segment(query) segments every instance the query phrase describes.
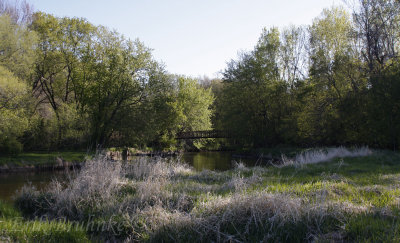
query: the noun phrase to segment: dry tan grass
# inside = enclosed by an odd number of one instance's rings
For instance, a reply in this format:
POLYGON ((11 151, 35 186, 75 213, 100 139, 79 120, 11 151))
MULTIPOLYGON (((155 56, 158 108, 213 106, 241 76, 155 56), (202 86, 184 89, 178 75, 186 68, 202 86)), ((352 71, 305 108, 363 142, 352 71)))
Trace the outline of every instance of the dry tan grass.
POLYGON ((309 150, 296 155, 295 158, 290 159, 283 155, 282 156, 282 162, 283 162, 280 166, 302 166, 308 164, 313 164, 317 163, 330 161, 335 158, 354 157, 359 157, 368 156, 374 153, 367 147, 356 148, 351 150, 344 147, 339 147, 335 148, 328 148, 324 150, 320 149, 314 150, 309 150))

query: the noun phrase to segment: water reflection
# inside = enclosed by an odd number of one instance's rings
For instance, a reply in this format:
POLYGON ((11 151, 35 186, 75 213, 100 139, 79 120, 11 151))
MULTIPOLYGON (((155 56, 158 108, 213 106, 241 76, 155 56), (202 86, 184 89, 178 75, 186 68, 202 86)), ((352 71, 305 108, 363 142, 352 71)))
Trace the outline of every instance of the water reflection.
POLYGON ((234 166, 233 161, 240 162, 244 163, 245 165, 250 166, 254 165, 256 161, 253 159, 243 159, 233 158, 232 153, 230 152, 195 152, 191 153, 184 153, 182 157, 185 162, 194 167, 195 170, 200 171, 207 169, 208 170, 223 171, 231 169, 234 166))
POLYGON ((220 153, 212 152, 196 152, 194 153, 185 153, 182 158, 187 163, 192 166, 198 171, 205 170, 205 169, 210 170, 216 170, 221 171, 229 169, 231 166, 231 155, 230 153, 226 153, 218 152, 220 153))
POLYGON ((19 190, 26 184, 30 183, 38 189, 42 189, 46 187, 53 179, 57 179, 62 180, 66 178, 67 174, 66 172, 54 171, 52 172, 44 172, 32 173, 26 172, 22 173, 18 173, 0 174, 0 200, 11 202, 13 197, 17 190, 19 190))

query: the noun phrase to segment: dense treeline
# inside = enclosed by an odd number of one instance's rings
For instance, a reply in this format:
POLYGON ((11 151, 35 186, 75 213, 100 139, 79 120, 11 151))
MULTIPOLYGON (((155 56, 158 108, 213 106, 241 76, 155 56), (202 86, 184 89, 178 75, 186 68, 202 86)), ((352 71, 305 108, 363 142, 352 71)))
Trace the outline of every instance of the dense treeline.
POLYGON ((214 82, 219 85, 216 97, 216 111, 214 119, 217 128, 229 130, 236 137, 231 141, 241 146, 261 147, 285 144, 309 146, 314 145, 333 145, 360 144, 387 148, 398 149, 400 141, 400 62, 398 54, 400 46, 400 2, 392 0, 361 0, 351 5, 353 12, 349 14, 343 7, 334 7, 324 10, 320 16, 315 18, 311 26, 290 27, 280 31, 276 28, 264 29, 253 51, 241 54, 238 59, 230 62, 223 74, 222 83, 214 82))
MULTIPOLYGON (((173 149, 184 145, 175 140, 175 134, 185 131, 217 129, 228 131, 233 136, 225 141, 229 145, 244 147, 263 147, 281 145, 309 146, 314 145, 369 145, 375 147, 398 149, 400 142, 400 61, 398 55, 400 44, 400 2, 393 0, 359 0, 348 5, 352 9, 351 13, 341 7, 326 9, 308 26, 291 26, 282 30, 276 28, 264 29, 253 51, 242 53, 237 60, 232 60, 224 71, 222 80, 200 80, 169 74, 162 65, 153 59, 150 49, 138 40, 132 41, 102 26, 95 26, 84 19, 74 18, 60 18, 41 12, 32 13, 32 7, 24 2, 19 5, 0 0, 0 152, 7 153, 28 150, 92 148, 103 146, 131 146, 143 148, 173 149)), ((200 148, 215 140, 185 142, 188 146, 200 148)))
POLYGON ((162 65, 153 60, 150 49, 138 40, 133 41, 126 39, 118 33, 101 26, 95 26, 83 19, 73 18, 59 18, 41 12, 31 13, 29 5, 24 2, 21 6, 0 0, 0 151, 6 153, 22 151, 22 147, 26 150, 93 148, 101 146, 126 146, 164 148, 173 148, 178 143, 174 138, 177 132, 211 128, 210 118, 211 114, 209 107, 213 101, 211 90, 202 88, 194 79, 169 74, 162 65))

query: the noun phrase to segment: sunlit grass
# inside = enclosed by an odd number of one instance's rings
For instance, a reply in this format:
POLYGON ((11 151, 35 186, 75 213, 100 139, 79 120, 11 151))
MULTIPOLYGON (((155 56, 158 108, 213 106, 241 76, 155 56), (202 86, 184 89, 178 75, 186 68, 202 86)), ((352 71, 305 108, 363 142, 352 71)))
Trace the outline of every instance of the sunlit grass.
POLYGON ((0 201, 0 241, 3 242, 89 242, 89 239, 84 229, 78 226, 68 222, 57 221, 53 220, 51 221, 43 219, 41 220, 27 220, 23 219, 20 213, 10 205, 0 201))

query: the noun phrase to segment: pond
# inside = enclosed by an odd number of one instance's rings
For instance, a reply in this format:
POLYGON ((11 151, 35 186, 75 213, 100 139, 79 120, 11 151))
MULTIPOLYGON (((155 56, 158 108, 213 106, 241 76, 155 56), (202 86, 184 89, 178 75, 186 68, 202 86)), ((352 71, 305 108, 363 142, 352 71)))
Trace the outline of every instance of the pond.
MULTIPOLYGON (((45 187, 54 179, 63 180, 68 176, 68 172, 34 172, 26 173, 28 172, 20 173, 0 173, 0 200, 11 202, 12 198, 16 191, 21 189, 24 184, 30 183, 37 188, 41 189, 45 187)), ((234 158, 231 152, 187 152, 182 155, 182 160, 193 167, 196 171, 209 170, 222 171, 227 170, 233 167, 232 161, 240 161, 249 166, 255 165, 256 161, 255 159, 242 159, 234 158)))

